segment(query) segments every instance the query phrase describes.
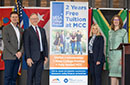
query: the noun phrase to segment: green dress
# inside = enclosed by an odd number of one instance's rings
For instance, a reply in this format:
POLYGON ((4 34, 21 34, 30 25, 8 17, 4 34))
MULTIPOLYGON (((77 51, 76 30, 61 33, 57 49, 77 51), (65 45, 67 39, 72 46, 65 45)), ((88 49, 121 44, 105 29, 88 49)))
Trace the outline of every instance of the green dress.
POLYGON ((128 35, 126 30, 122 28, 123 29, 120 29, 116 31, 110 30, 109 33, 108 47, 109 49, 107 50, 109 50, 108 54, 109 60, 109 76, 112 77, 121 77, 121 66, 120 62, 122 54, 120 53, 122 53, 121 50, 116 50, 120 44, 121 43, 128 43, 128 35))

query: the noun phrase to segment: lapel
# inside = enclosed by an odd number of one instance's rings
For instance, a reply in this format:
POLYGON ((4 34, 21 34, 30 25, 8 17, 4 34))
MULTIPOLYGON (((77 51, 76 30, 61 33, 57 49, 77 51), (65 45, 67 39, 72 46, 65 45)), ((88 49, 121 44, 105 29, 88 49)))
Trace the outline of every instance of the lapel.
POLYGON ((98 41, 98 36, 96 36, 94 41, 93 46, 97 46, 95 45, 98 41))
POLYGON ((44 29, 39 27, 41 35, 41 39, 43 40, 43 36, 44 34, 42 30, 42 29, 44 29))
MULTIPOLYGON (((92 43, 95 44, 97 42, 98 38, 96 35, 94 42, 92 43)), ((89 43, 92 37, 93 36, 91 36, 88 41, 89 43)))
POLYGON ((19 28, 18 29, 20 33, 20 41, 22 39, 22 35, 23 33, 22 28, 17 27, 19 28))
POLYGON ((93 36, 89 37, 88 42, 90 42, 90 41, 92 37, 93 36))
POLYGON ((14 33, 15 38, 17 41, 18 43, 18 41, 15 30, 14 29, 12 25, 10 23, 10 33, 11 31, 13 35, 14 33))
POLYGON ((33 34, 36 38, 39 42, 39 40, 38 37, 33 27, 31 26, 30 28, 33 34))

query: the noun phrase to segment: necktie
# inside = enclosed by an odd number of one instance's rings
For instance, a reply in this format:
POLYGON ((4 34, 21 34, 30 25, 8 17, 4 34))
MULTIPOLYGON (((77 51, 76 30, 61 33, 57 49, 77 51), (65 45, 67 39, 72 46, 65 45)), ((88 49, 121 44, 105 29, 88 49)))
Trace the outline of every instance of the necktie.
POLYGON ((40 39, 39 34, 37 28, 38 27, 35 27, 37 36, 38 36, 39 41, 40 39))

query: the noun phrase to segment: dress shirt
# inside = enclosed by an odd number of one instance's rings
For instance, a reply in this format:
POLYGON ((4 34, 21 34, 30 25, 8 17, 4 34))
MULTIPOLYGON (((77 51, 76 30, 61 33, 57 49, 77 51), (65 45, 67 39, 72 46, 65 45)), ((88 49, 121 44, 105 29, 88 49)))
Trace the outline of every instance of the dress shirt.
POLYGON ((43 47, 42 42, 41 33, 39 27, 37 26, 32 25, 32 26, 36 33, 36 29, 35 28, 36 26, 38 31, 39 37, 40 41, 39 39, 40 43, 40 51, 42 52, 43 51, 43 47))
POLYGON ((10 24, 12 25, 15 31, 18 42, 18 49, 20 49, 20 33, 19 28, 13 25, 12 22, 10 24))

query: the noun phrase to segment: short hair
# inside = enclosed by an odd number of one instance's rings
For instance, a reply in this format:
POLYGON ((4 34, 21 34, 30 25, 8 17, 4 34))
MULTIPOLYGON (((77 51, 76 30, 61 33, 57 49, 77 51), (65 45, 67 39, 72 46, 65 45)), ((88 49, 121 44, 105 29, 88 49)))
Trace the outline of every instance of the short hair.
POLYGON ((97 25, 99 24, 92 24, 90 34, 90 36, 94 36, 93 35, 92 31, 94 27, 96 27, 98 31, 96 35, 101 35, 99 26, 97 25))
POLYGON ((30 17, 34 15, 39 16, 35 13, 32 13, 30 16, 30 17))
POLYGON ((122 29, 123 26, 123 22, 120 16, 118 15, 114 15, 112 19, 111 20, 111 28, 113 31, 115 27, 113 23, 115 17, 118 17, 119 19, 119 29, 122 29))
POLYGON ((17 14, 17 15, 19 14, 15 11, 12 11, 10 14, 10 18, 12 14, 17 14))

